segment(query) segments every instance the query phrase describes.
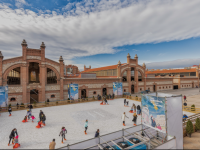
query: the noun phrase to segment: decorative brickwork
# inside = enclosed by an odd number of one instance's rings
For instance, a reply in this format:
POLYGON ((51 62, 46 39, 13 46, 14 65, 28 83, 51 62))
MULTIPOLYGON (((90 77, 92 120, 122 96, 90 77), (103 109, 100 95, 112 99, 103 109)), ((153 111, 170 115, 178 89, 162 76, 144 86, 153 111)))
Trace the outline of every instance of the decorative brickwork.
POLYGON ((34 59, 41 60, 41 56, 27 56, 27 59, 34 59))
POLYGON ((47 91, 51 91, 60 90, 60 85, 46 85, 45 90, 47 91))
POLYGON ((22 86, 12 86, 14 87, 9 86, 8 89, 8 93, 21 93, 22 91, 22 86))

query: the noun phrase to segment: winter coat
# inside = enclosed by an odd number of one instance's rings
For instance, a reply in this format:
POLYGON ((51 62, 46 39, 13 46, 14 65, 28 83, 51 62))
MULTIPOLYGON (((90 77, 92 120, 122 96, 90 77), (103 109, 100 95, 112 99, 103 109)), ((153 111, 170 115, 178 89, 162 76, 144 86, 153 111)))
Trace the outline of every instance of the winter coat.
POLYGON ((44 114, 42 115, 41 115, 40 119, 41 121, 45 121, 46 120, 46 116, 44 114))
POLYGON ((125 121, 125 118, 129 118, 124 114, 122 116, 122 121, 125 121))
POLYGON ((100 136, 99 135, 99 132, 96 131, 95 136, 96 137, 100 136))
POLYGON ((10 107, 8 110, 8 112, 12 112, 12 108, 10 107))
POLYGON ((126 103, 126 99, 124 99, 124 103, 126 103))
POLYGON ((64 130, 62 129, 59 135, 60 137, 60 135, 63 136, 63 135, 67 134, 67 130, 65 128, 64 130))
POLYGON ((137 115, 135 116, 133 116, 133 120, 131 121, 136 122, 137 120, 137 115))
POLYGON ((39 115, 39 119, 43 113, 44 112, 40 112, 39 115))
POLYGON ((12 130, 10 136, 8 137, 13 138, 15 137, 15 133, 18 137, 18 135, 17 131, 12 130))
POLYGON ((137 110, 140 110, 140 105, 138 105, 137 108, 137 110))
POLYGON ((134 110, 136 110, 136 106, 134 104, 133 108, 134 106, 134 110))
POLYGON ((52 141, 49 146, 49 149, 55 149, 55 147, 56 143, 53 141, 52 141))
POLYGON ((85 127, 88 127, 88 122, 85 122, 85 127))

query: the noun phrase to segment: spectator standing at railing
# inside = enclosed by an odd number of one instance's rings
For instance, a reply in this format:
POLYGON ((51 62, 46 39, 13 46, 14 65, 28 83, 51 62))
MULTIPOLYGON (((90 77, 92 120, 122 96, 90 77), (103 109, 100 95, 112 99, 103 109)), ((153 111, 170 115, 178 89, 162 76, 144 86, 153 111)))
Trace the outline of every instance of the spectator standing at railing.
POLYGON ((183 121, 186 121, 186 117, 187 119, 188 117, 185 113, 183 116, 183 121))
POLYGON ((95 137, 98 137, 99 135, 99 130, 98 128, 95 134, 95 137))
POLYGON ((16 105, 18 110, 19 104, 17 103, 16 105))
POLYGON ((56 146, 55 139, 52 139, 54 140, 50 143, 49 148, 50 149, 55 149, 55 144, 56 146))
POLYGON ((185 94, 184 97, 184 102, 187 101, 186 98, 185 94))

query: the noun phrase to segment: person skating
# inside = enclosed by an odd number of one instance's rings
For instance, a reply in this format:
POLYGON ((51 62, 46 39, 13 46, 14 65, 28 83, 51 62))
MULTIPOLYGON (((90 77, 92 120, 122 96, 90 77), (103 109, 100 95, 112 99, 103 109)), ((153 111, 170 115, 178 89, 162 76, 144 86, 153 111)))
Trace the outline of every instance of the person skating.
POLYGON ((140 115, 141 111, 140 105, 138 105, 137 108, 137 114, 140 115))
POLYGON ((63 144, 63 139, 66 140, 65 137, 65 133, 66 135, 67 131, 64 126, 63 128, 62 126, 61 131, 59 135, 60 136, 61 134, 62 138, 62 141, 61 141, 63 144))
POLYGON ((186 96, 184 94, 184 102, 188 101, 186 100, 186 96))
MULTIPOLYGON (((9 135, 9 140, 8 147, 10 145, 10 141, 14 139, 15 135, 18 136, 17 129, 15 127, 11 132, 10 137, 9 135)), ((13 141, 12 144, 14 144, 13 141)))
MULTIPOLYGON (((40 118, 41 119, 41 114, 42 116, 43 112, 44 111, 40 110, 39 116, 39 120, 40 118)), ((41 120, 40 120, 40 121, 41 121, 41 120)))
POLYGON ((134 105, 132 105, 131 110, 128 112, 133 113, 133 109, 134 105))
POLYGON ((23 120, 22 122, 25 122, 23 123, 28 122, 27 117, 27 115, 26 115, 23 120))
POLYGON ((40 120, 42 121, 44 126, 47 124, 45 124, 46 118, 46 117, 42 112, 40 120))
POLYGON ((49 146, 49 149, 55 149, 55 148, 56 142, 55 144, 55 139, 53 139, 49 146))
POLYGON ((127 107, 129 105, 129 101, 126 101, 127 107))
POLYGON ((9 105, 8 112, 9 112, 9 116, 13 115, 11 114, 12 110, 12 109, 9 105))
POLYGON ((98 137, 99 135, 99 130, 98 128, 95 134, 95 137, 98 137))
POLYGON ((109 104, 108 103, 107 99, 103 100, 105 101, 105 104, 109 104))
POLYGON ((126 99, 124 99, 124 107, 126 104, 126 99))
POLYGON ((133 120, 132 121, 134 122, 134 126, 136 126, 137 120, 137 114, 135 112, 133 115, 133 120))
POLYGON ((88 120, 86 120, 84 127, 85 125, 85 131, 84 131, 86 135, 87 133, 86 134, 88 127, 88 120))
POLYGON ((30 119, 32 115, 30 110, 27 110, 28 121, 30 119))
POLYGON ((38 126, 37 124, 36 128, 41 128, 42 126, 42 121, 38 121, 38 126))
POLYGON ((20 147, 20 144, 18 142, 18 136, 14 137, 14 138, 13 142, 14 140, 14 144, 13 149, 20 147))
POLYGON ((32 122, 35 122, 33 120, 36 119, 33 115, 31 116, 32 122))
POLYGON ((136 105, 135 104, 133 105, 134 111, 135 113, 136 111, 136 105))
POLYGON ((125 113, 125 111, 122 116, 123 126, 125 126, 125 118, 128 118, 125 113))

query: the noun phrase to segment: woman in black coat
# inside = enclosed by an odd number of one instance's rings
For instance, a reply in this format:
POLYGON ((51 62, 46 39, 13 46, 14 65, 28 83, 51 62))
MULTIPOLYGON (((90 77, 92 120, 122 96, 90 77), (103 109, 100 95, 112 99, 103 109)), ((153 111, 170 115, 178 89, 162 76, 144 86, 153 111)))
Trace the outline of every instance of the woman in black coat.
MULTIPOLYGON (((8 147, 10 145, 10 141, 13 139, 14 139, 16 133, 16 136, 18 136, 17 129, 15 127, 11 132, 10 137, 9 135, 9 140, 8 147)), ((13 143, 13 142, 12 141, 12 143, 13 143)))

